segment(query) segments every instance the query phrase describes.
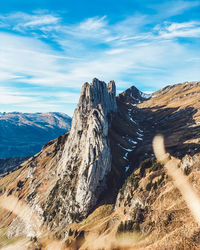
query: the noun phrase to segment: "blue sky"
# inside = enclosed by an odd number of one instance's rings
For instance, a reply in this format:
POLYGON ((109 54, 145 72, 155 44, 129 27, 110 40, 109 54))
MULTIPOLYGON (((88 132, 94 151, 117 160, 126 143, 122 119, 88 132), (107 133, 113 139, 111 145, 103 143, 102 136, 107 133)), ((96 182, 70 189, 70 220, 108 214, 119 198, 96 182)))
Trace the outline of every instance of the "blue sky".
POLYGON ((167 85, 182 82, 200 80, 200 1, 187 1, 181 0, 171 1, 117 0, 98 1, 38 0, 5 0, 1 2, 0 15, 0 112, 8 111, 37 112, 59 111, 72 115, 77 102, 82 84, 87 81, 91 82, 94 76, 106 82, 115 80, 118 93, 133 85, 143 91, 155 91, 167 85))

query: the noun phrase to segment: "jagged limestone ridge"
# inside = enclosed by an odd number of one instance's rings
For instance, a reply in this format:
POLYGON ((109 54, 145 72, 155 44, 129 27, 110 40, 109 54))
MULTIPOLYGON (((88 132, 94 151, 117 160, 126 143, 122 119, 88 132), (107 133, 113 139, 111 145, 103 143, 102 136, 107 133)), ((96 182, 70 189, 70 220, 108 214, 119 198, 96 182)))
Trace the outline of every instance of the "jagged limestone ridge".
POLYGON ((69 205, 72 207, 75 206, 83 215, 88 213, 89 210, 95 205, 100 194, 105 187, 105 179, 111 168, 111 155, 108 134, 108 128, 110 127, 113 113, 117 111, 116 97, 116 89, 114 81, 109 82, 107 86, 105 82, 103 82, 95 78, 91 84, 85 83, 82 88, 78 105, 74 113, 71 130, 63 152, 61 160, 58 169, 58 174, 62 180, 71 176, 71 182, 73 182, 74 188, 73 193, 69 191, 64 199, 72 200, 69 205))

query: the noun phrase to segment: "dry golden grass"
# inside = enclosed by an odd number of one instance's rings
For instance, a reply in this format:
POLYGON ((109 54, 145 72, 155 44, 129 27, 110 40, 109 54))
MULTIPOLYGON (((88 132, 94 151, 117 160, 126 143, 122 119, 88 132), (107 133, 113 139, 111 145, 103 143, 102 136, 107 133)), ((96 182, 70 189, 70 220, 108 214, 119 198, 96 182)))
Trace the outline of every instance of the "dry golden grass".
POLYGON ((84 225, 88 224, 95 223, 101 219, 106 217, 110 215, 113 211, 113 205, 104 205, 99 207, 94 211, 94 212, 90 214, 87 218, 80 223, 80 225, 84 225))
POLYGON ((6 176, 4 178, 0 179, 0 187, 2 190, 6 189, 6 188, 9 184, 14 182, 23 171, 24 171, 25 167, 23 167, 19 169, 13 172, 12 172, 6 176))
POLYGON ((153 142, 153 146, 155 155, 158 161, 159 161, 166 164, 164 166, 168 173, 172 178, 175 186, 178 188, 181 193, 191 212, 199 225, 200 225, 200 199, 196 192, 191 185, 188 180, 186 176, 183 175, 182 171, 178 167, 180 163, 180 160, 176 158, 172 157, 170 157, 170 155, 166 153, 164 145, 164 139, 162 135, 158 135, 154 138, 153 142))
MULTIPOLYGON (((64 242, 54 239, 54 238, 51 232, 47 230, 45 226, 42 223, 42 221, 37 212, 30 208, 25 202, 21 201, 16 198, 12 196, 8 196, 8 198, 5 193, 3 196, 0 196, 0 206, 2 210, 2 208, 5 210, 12 212, 12 216, 20 218, 24 223, 32 228, 39 236, 38 241, 39 243, 42 247, 42 249, 52 250, 59 249, 57 250, 62 249, 63 243, 64 242)), ((29 238, 14 238, 8 239, 6 235, 7 228, 9 223, 5 223, 4 227, 0 230, 0 236, 1 244, 3 239, 3 249, 28 249, 32 243, 29 238)))
POLYGON ((192 106, 199 107, 199 103, 200 91, 200 85, 190 88, 188 84, 183 83, 174 87, 174 88, 169 91, 168 91, 161 96, 159 95, 160 91, 156 92, 154 97, 145 102, 142 103, 138 105, 138 107, 143 108, 148 107, 152 107, 152 108, 159 104, 160 106, 173 107, 179 107, 183 108, 187 106, 192 106))

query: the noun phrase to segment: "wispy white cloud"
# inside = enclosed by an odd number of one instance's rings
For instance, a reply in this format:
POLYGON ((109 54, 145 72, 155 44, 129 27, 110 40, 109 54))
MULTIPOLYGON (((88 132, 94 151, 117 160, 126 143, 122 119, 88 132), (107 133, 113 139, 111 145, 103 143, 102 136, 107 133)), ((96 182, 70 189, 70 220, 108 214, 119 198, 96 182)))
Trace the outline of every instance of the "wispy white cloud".
POLYGON ((191 9, 200 5, 200 2, 198 1, 192 0, 188 1, 182 0, 179 0, 175 1, 167 1, 163 3, 158 3, 148 6, 157 11, 157 13, 156 17, 158 18, 158 17, 163 19, 178 15, 182 14, 185 12, 190 10, 191 9))
POLYGON ((58 24, 60 20, 60 17, 50 14, 39 13, 31 14, 26 13, 22 12, 18 12, 14 13, 11 13, 7 15, 0 15, 0 21, 2 26, 6 27, 10 27, 11 29, 23 32, 29 29, 41 28, 45 26, 50 26, 58 24))
POLYGON ((167 38, 186 37, 191 38, 193 37, 200 38, 200 22, 188 21, 190 22, 176 23, 178 22, 169 23, 171 22, 166 22, 161 25, 157 25, 154 29, 156 31, 158 31, 159 35, 163 38, 167 38))
POLYGON ((168 31, 170 32, 182 29, 188 29, 193 28, 197 26, 200 26, 200 22, 191 22, 175 23, 176 22, 169 24, 167 28, 168 31))
POLYGON ((39 16, 37 16, 31 17, 31 21, 27 22, 22 25, 25 27, 29 27, 40 26, 53 24, 57 24, 59 20, 59 18, 51 15, 46 15, 42 16, 37 17, 39 16))
POLYGON ((52 89, 47 90, 42 92, 38 90, 39 91, 34 91, 30 88, 20 88, 14 87, 0 86, 0 112, 10 112, 14 111, 29 112, 39 112, 37 111, 44 112, 49 111, 53 112, 55 111, 64 112, 72 116, 73 112, 73 109, 78 101, 79 97, 79 93, 68 93, 67 90, 63 92, 52 89))
POLYGON ((115 79, 120 89, 128 87, 135 82, 140 89, 140 83, 145 88, 160 88, 167 84, 189 80, 198 80, 200 76, 199 68, 200 64, 200 52, 195 45, 183 43, 178 38, 200 38, 200 21, 191 20, 182 22, 165 21, 167 17, 179 14, 198 5, 197 1, 178 1, 176 7, 173 2, 167 9, 168 2, 162 5, 154 5, 155 15, 137 13, 115 23, 109 22, 109 16, 87 18, 76 24, 64 24, 60 16, 54 14, 40 13, 29 14, 25 13, 14 13, 0 17, 2 23, 6 28, 8 32, 0 32, 0 85, 7 81, 19 86, 23 83, 36 86, 64 88, 65 94, 60 91, 43 93, 31 94, 18 92, 17 96, 9 92, 4 96, 14 96, 18 107, 29 100, 30 108, 36 108, 39 96, 43 95, 42 103, 48 108, 57 109, 63 104, 78 102, 78 92, 83 82, 88 81, 95 77, 107 81, 115 79), (75 93, 68 92, 70 88, 76 89, 75 93), (15 34, 7 33, 15 29, 15 34), (45 100, 46 95, 50 96, 49 100, 45 100), (21 104, 16 101, 21 99, 21 104), (163 12, 164 7, 168 10, 163 12))
POLYGON ((104 28, 107 24, 106 20, 106 16, 104 16, 100 18, 95 17, 93 18, 89 18, 85 20, 87 21, 85 21, 81 23, 80 22, 79 28, 80 30, 87 31, 100 31, 98 30, 104 28))
MULTIPOLYGON (((145 74, 151 71, 159 73, 164 71, 177 60, 173 58, 178 58, 191 55, 196 57, 194 51, 190 51, 178 42, 174 42, 168 39, 173 37, 179 32, 192 32, 197 23, 191 22, 185 23, 164 23, 164 26, 158 26, 147 33, 142 34, 129 37, 130 33, 125 37, 124 34, 120 37, 120 33, 117 33, 118 38, 112 42, 107 42, 107 48, 92 50, 92 54, 83 41, 78 39, 74 32, 73 38, 66 36, 65 30, 61 35, 61 40, 65 39, 68 40, 68 48, 62 52, 56 52, 43 42, 35 38, 29 38, 3 33, 0 34, 0 45, 1 51, 0 66, 2 74, 2 80, 10 80, 15 79, 16 82, 25 82, 31 84, 46 86, 56 86, 75 87, 79 88, 84 81, 87 81, 95 76, 106 80, 113 79, 124 82, 123 75, 128 73, 130 78, 134 79, 134 75, 141 74, 141 81, 145 74), (74 40, 77 41, 77 47, 74 49, 74 40)), ((122 28, 123 23, 111 26, 105 23, 102 25, 93 25, 97 30, 103 28, 109 30, 108 36, 116 35, 117 26, 122 28)), ((99 22, 105 22, 105 17, 99 20, 99 22)), ((77 27, 83 26, 81 22, 77 27)), ((92 21, 96 22, 96 18, 92 21)), ((89 36, 90 32, 86 35, 89 36)), ((95 41, 98 43, 98 39, 95 41)))
POLYGON ((26 96, 25 96, 17 90, 13 91, 13 89, 11 88, 4 87, 0 86, 0 104, 7 104, 11 105, 14 104, 18 104, 22 103, 24 106, 25 102, 26 104, 32 101, 36 101, 35 98, 30 97, 26 96))

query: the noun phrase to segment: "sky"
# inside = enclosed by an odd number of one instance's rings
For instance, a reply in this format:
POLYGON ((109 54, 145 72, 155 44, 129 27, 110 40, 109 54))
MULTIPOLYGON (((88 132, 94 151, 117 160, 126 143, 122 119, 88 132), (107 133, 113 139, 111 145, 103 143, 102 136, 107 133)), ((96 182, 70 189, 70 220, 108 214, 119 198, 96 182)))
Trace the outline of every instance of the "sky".
POLYGON ((86 82, 91 82, 94 77, 106 82, 114 80, 117 86, 117 94, 134 85, 143 92, 153 92, 167 85, 183 82, 200 80, 200 0, 175 0, 162 0, 158 1, 148 0, 100 0, 76 0, 72 1, 66 0, 2 0, 0 10, 0 112, 9 112, 13 111, 26 112, 63 112, 71 116, 78 101, 81 87, 86 82))

